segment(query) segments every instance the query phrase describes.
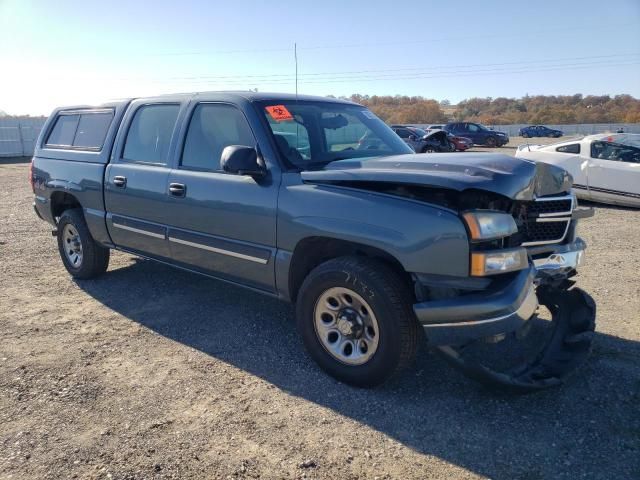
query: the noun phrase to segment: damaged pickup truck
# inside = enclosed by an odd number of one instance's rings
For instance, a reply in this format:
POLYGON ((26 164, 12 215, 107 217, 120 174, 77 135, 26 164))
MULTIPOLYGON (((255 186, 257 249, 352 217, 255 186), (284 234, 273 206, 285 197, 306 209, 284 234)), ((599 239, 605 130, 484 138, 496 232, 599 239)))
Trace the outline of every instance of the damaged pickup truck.
POLYGON ((464 373, 482 382, 523 392, 558 385, 583 362, 590 349, 596 306, 587 294, 574 287, 572 279, 583 257, 585 244, 575 233, 577 220, 591 211, 579 208, 571 189, 571 177, 561 168, 497 154, 416 154, 382 121, 363 106, 340 100, 278 94, 210 92, 124 100, 95 107, 83 106, 56 109, 45 125, 37 143, 30 174, 37 215, 52 224, 62 261, 72 277, 87 280, 107 271, 110 249, 117 249, 242 286, 295 303, 298 328, 309 354, 325 371, 341 381, 360 386, 377 386, 412 361, 421 339, 464 373), (524 340, 540 303, 552 314, 550 334, 540 348, 508 368, 499 370, 464 355, 469 346, 479 343, 493 347, 513 337, 524 340))

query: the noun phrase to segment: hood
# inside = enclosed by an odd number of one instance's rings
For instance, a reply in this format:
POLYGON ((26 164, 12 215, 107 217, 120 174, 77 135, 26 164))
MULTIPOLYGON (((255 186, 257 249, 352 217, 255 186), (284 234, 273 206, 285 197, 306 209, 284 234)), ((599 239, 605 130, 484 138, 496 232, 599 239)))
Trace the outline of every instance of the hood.
POLYGON ((332 184, 366 182, 377 182, 389 184, 399 184, 450 189, 458 191, 477 189, 496 193, 515 200, 532 200, 537 197, 551 195, 570 191, 572 178, 564 169, 548 164, 535 162, 500 154, 475 153, 471 154, 413 154, 334 161, 321 170, 303 171, 301 175, 304 182, 332 184))
POLYGON ((432 130, 422 137, 423 140, 436 140, 441 141, 445 139, 446 139, 448 134, 443 130, 432 130))

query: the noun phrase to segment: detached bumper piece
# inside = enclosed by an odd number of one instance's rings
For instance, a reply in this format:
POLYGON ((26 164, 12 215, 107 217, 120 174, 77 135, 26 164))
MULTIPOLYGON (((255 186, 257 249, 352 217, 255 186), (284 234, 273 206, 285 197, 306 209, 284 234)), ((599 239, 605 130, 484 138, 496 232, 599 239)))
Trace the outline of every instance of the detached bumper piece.
POLYGON ((538 293, 540 303, 548 308, 552 314, 553 332, 548 342, 534 358, 505 372, 500 372, 475 362, 468 362, 454 347, 442 346, 435 348, 446 361, 467 376, 489 387, 496 388, 516 393, 527 393, 561 385, 564 380, 581 366, 590 354, 595 327, 596 308, 593 299, 583 291, 577 288, 569 290, 560 290, 540 287, 538 293))
POLYGON ((467 376, 488 386, 520 393, 526 393, 559 385, 586 360, 590 352, 595 326, 596 307, 592 298, 582 290, 572 287, 573 283, 568 278, 574 274, 583 257, 585 245, 580 238, 572 243, 556 249, 552 255, 539 253, 530 268, 513 275, 510 280, 494 288, 491 292, 483 291, 447 299, 423 302, 414 305, 414 311, 431 346, 448 362, 467 376), (469 347, 487 341, 493 343, 507 338, 520 340, 529 335, 538 304, 545 306, 551 314, 546 339, 542 346, 505 371, 498 371, 467 355, 469 347))

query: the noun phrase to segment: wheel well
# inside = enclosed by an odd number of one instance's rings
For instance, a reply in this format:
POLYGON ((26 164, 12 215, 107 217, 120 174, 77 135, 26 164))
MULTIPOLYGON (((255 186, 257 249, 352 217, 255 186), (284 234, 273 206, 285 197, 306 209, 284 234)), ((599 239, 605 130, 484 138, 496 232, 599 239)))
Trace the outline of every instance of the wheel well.
POLYGON ((310 237, 302 240, 297 244, 292 257, 289 272, 289 291, 291 300, 295 301, 299 288, 309 272, 319 265, 333 258, 344 256, 358 256, 376 259, 382 261, 395 270, 411 285, 411 278, 397 259, 383 250, 373 247, 353 242, 325 237, 310 237))
POLYGON ((55 219, 61 216, 64 211, 73 208, 81 208, 81 205, 77 199, 72 195, 68 193, 64 192, 54 192, 51 196, 50 203, 51 201, 51 209, 53 218, 55 219))

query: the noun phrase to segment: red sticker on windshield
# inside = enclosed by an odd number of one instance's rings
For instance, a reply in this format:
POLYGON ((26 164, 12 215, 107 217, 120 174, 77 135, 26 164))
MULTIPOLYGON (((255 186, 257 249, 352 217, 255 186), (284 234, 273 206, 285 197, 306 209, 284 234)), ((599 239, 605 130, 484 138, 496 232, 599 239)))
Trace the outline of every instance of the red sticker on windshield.
POLYGON ((293 116, 291 114, 284 105, 275 105, 271 106, 264 107, 272 118, 277 121, 282 121, 293 120, 293 116))

